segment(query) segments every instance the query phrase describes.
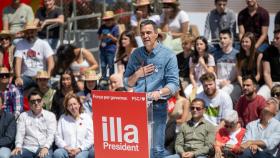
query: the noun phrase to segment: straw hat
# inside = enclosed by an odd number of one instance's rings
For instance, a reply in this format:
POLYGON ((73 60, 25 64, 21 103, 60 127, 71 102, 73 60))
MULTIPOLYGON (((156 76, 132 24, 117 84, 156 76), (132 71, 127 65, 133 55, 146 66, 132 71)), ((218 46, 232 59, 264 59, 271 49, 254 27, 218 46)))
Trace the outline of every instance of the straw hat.
POLYGON ((163 0, 159 3, 172 4, 174 4, 179 5, 179 4, 178 0, 163 0))
POLYGON ((15 37, 14 36, 14 34, 13 34, 8 30, 2 30, 0 33, 0 37, 7 37, 7 36, 11 38, 15 37))
POLYGON ((21 31, 24 32, 28 30, 37 30, 40 28, 38 27, 32 22, 31 23, 27 23, 25 26, 25 28, 21 31))
POLYGON ((49 79, 50 78, 49 74, 45 71, 42 70, 37 72, 36 79, 49 79))
POLYGON ((101 74, 96 74, 96 71, 92 70, 88 70, 84 72, 84 81, 90 81, 99 80, 101 78, 101 74))
POLYGON ((103 16, 102 19, 105 20, 114 18, 115 16, 113 11, 106 11, 103 16))
POLYGON ((0 74, 5 74, 10 73, 10 72, 7 67, 0 67, 0 74))
POLYGON ((137 7, 143 6, 151 4, 150 0, 136 0, 136 3, 133 3, 134 6, 137 7))

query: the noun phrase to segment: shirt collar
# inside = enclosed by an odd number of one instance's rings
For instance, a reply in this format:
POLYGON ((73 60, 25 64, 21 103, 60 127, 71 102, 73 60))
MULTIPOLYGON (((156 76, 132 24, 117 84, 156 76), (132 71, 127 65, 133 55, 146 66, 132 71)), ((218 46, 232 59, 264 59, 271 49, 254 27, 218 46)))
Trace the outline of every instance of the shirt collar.
POLYGON ((159 51, 160 53, 160 50, 162 46, 158 41, 156 47, 152 49, 151 53, 148 53, 144 45, 144 48, 143 46, 144 51, 147 56, 152 55, 156 55, 159 51))
POLYGON ((38 118, 43 117, 45 112, 43 108, 41 112, 41 113, 37 115, 34 115, 32 110, 30 110, 30 113, 32 117, 38 118))

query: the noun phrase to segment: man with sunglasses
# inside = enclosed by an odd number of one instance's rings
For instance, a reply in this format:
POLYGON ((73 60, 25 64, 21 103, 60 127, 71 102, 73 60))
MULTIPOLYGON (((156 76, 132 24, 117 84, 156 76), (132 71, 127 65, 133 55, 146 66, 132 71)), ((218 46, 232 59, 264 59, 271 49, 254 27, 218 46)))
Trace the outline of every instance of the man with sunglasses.
POLYGON ((0 67, 0 88, 1 94, 3 97, 3 108, 5 112, 8 112, 12 114, 17 118, 23 110, 23 96, 21 91, 13 84, 11 82, 12 75, 8 69, 9 68, 4 67, 0 67))
POLYGON ((204 100, 202 99, 196 98, 191 102, 190 109, 192 117, 191 120, 188 121, 182 124, 181 129, 177 136, 175 144, 175 149, 177 154, 166 157, 164 158, 181 158, 179 157, 186 158, 207 158, 210 150, 212 147, 213 142, 214 144, 215 131, 215 127, 208 121, 204 118, 204 114, 206 109, 204 100))
POLYGON ((278 150, 278 146, 280 142, 280 122, 274 118, 274 117, 279 110, 279 101, 275 98, 270 98, 266 101, 266 105, 265 107, 262 111, 260 117, 260 119, 250 122, 246 127, 246 132, 242 142, 241 147, 244 150, 242 155, 239 156, 239 158, 276 158, 276 155, 278 150))
POLYGON ((52 145, 54 141, 54 137, 56 132, 57 123, 55 115, 51 112, 47 111, 42 108, 43 104, 41 96, 39 92, 33 91, 28 97, 29 104, 31 110, 26 112, 22 113, 18 119, 16 139, 15 144, 15 148, 12 152, 12 158, 52 158, 52 145))
POLYGON ((266 99, 270 97, 271 88, 275 85, 278 84, 280 84, 280 68, 279 70, 280 64, 280 29, 278 29, 274 31, 274 36, 273 43, 263 54, 263 71, 265 83, 265 85, 264 85, 259 89, 258 94, 263 96, 266 99))

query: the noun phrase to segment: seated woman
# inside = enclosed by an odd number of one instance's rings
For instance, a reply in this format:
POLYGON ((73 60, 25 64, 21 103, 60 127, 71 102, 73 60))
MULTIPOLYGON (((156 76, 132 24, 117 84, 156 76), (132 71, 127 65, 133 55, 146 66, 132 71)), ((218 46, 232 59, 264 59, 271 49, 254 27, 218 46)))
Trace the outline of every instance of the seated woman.
POLYGON ((117 67, 118 73, 123 74, 125 71, 126 66, 128 62, 128 60, 133 51, 137 48, 137 44, 135 38, 134 32, 132 31, 124 31, 121 35, 118 44, 118 50, 116 55, 116 59, 115 63, 117 63, 117 67))
POLYGON ((241 151, 240 148, 241 143, 243 138, 245 134, 246 129, 240 127, 242 126, 238 123, 238 115, 236 111, 234 110, 229 110, 227 111, 226 111, 224 119, 225 123, 224 127, 219 129, 219 130, 216 134, 216 139, 214 147, 215 147, 215 158, 232 158, 230 157, 235 158, 237 154, 241 151))
POLYGON ((8 68, 9 71, 13 72, 14 65, 13 63, 14 59, 14 55, 15 47, 16 46, 12 45, 12 41, 13 35, 11 34, 9 30, 2 30, 0 33, 0 46, 4 49, 0 50, 0 66, 8 68))
POLYGON ((73 73, 80 89, 81 90, 83 89, 83 85, 84 83, 82 82, 83 74, 86 70, 97 70, 98 68, 98 64, 92 53, 88 50, 83 48, 78 48, 73 45, 69 44, 65 44, 67 45, 61 45, 57 50, 57 62, 54 69, 54 75, 59 74, 70 68, 70 69, 73 73))
POLYGON ((175 154, 175 146, 176 136, 180 129, 181 125, 185 122, 190 119, 189 104, 190 104, 189 101, 185 96, 181 82, 179 82, 180 88, 180 90, 176 92, 174 97, 170 98, 168 101, 168 121, 166 126, 165 135, 165 148, 167 149, 170 154, 175 154))
POLYGON ((91 117, 83 112, 83 107, 78 96, 72 93, 70 93, 65 96, 64 104, 65 112, 60 118, 58 122, 57 131, 55 138, 55 144, 57 145, 58 149, 55 150, 53 156, 55 158, 64 158, 68 157, 75 158, 87 158, 90 151, 93 156, 93 122, 91 117))
POLYGON ((195 95, 201 92, 202 92, 203 88, 199 80, 199 79, 201 76, 203 74, 207 72, 214 73, 215 65, 214 57, 210 54, 208 52, 208 45, 207 40, 205 37, 201 36, 195 39, 195 48, 194 52, 190 58, 189 65, 189 77, 191 84, 187 86, 184 92, 186 96, 187 97, 191 99, 195 97, 195 95))
POLYGON ((237 69, 237 80, 241 87, 243 86, 242 81, 242 76, 249 75, 251 74, 254 75, 259 84, 262 79, 262 64, 261 62, 263 55, 262 53, 258 53, 255 47, 256 40, 254 34, 250 32, 248 32, 244 34, 241 40, 241 46, 240 51, 237 55, 237 65, 236 63, 237 69))
POLYGON ((62 74, 59 83, 59 87, 56 91, 53 97, 51 109, 51 111, 56 115, 57 121, 59 118, 63 113, 65 109, 64 108, 63 103, 65 96, 69 93, 76 93, 78 92, 78 88, 77 83, 72 72, 69 70, 68 70, 63 73, 62 74))

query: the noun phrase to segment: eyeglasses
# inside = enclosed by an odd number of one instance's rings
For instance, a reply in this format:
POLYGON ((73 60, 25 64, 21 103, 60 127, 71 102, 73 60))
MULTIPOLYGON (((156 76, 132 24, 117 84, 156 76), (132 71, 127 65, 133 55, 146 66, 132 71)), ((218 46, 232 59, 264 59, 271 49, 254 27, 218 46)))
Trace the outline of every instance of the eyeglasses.
POLYGON ((204 108, 200 107, 190 107, 191 111, 197 110, 195 111, 200 111, 204 108))
POLYGON ((227 123, 223 126, 226 128, 231 128, 235 127, 235 123, 233 123, 227 124, 227 123))
POLYGON ((1 73, 0 76, 0 78, 9 78, 10 76, 10 74, 8 73, 1 73))
POLYGON ((36 99, 28 101, 32 104, 36 104, 41 103, 42 99, 36 99))

